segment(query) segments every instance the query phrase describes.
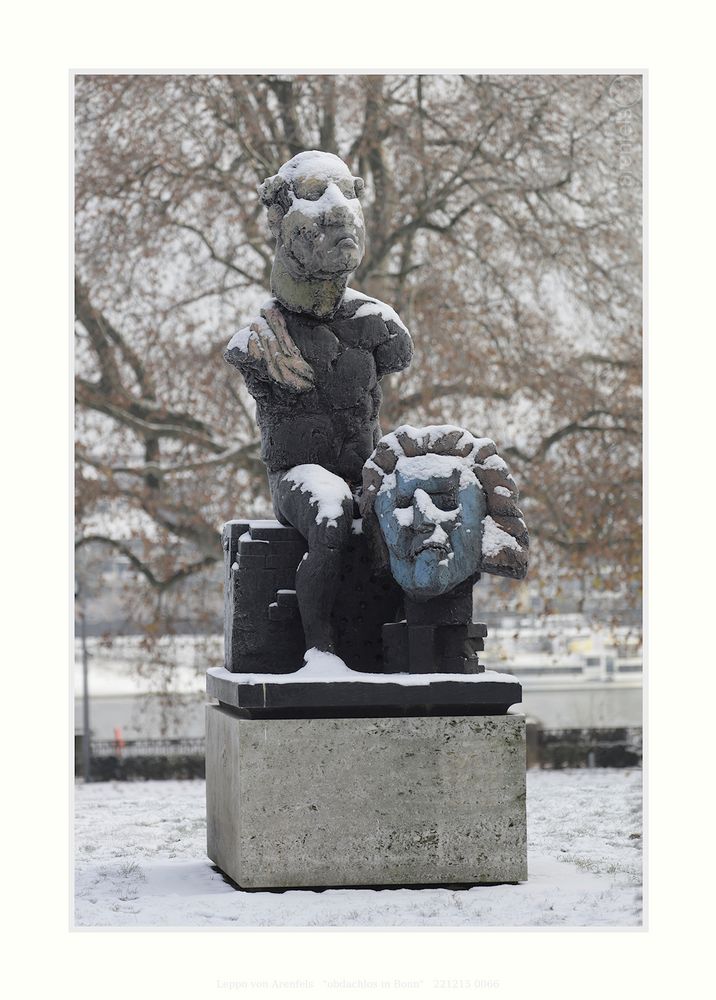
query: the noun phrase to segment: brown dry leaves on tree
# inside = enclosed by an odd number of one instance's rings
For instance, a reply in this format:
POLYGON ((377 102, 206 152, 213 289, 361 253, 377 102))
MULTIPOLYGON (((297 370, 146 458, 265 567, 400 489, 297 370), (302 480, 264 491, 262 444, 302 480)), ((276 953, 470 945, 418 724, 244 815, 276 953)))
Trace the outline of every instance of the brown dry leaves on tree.
MULTIPOLYGON (((639 599, 641 491, 640 190, 620 173, 620 108, 605 76, 82 76, 76 82, 77 432, 77 530, 80 549, 92 540, 120 552, 142 583, 139 617, 158 632, 172 627, 174 594, 184 594, 182 615, 216 621, 221 610, 219 527, 229 517, 271 515, 251 399, 220 353, 231 335, 253 317, 267 296, 273 248, 255 187, 290 156, 307 147, 337 152, 366 182, 367 253, 351 284, 394 305, 411 330, 417 351, 410 372, 384 380, 383 430, 401 423, 452 422, 494 438, 515 474, 533 541, 532 582, 576 579, 583 589, 613 588, 624 604, 639 599), (186 611, 187 581, 193 581, 194 607, 186 611)), ((638 145, 633 138, 631 178, 640 176, 638 145)), ((638 127, 639 106, 629 110, 638 127)))

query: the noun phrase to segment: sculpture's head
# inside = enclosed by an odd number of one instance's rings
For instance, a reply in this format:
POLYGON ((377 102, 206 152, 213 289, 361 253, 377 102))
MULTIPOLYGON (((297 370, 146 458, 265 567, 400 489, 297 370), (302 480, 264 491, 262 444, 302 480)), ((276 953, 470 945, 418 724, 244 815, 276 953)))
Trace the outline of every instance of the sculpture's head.
POLYGON ((477 439, 465 430, 449 425, 420 428, 405 426, 382 438, 364 468, 361 507, 365 528, 380 563, 389 564, 394 579, 413 600, 426 601, 454 589, 461 582, 481 571, 522 578, 526 573, 528 540, 526 526, 516 505, 517 489, 491 439, 477 439))
POLYGON ((258 189, 261 200, 267 207, 269 227, 283 250, 287 266, 295 278, 331 278, 352 273, 361 262, 365 248, 365 227, 359 196, 365 186, 362 179, 354 176, 344 162, 334 154, 313 150, 299 153, 282 166, 277 173, 263 182, 258 189))

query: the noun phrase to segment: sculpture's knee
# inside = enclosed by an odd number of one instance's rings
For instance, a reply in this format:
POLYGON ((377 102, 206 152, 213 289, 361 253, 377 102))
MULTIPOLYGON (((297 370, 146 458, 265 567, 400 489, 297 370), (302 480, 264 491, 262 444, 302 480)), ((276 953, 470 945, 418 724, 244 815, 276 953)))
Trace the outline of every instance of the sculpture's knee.
POLYGON ((353 512, 353 498, 350 494, 342 501, 339 512, 334 508, 333 516, 322 518, 317 523, 313 538, 309 539, 309 546, 318 545, 332 551, 341 552, 345 547, 350 536, 353 512))
POLYGON ((317 547, 342 550, 350 534, 353 509, 353 498, 347 483, 340 477, 315 464, 307 464, 293 467, 281 480, 279 491, 281 507, 307 539, 310 548, 317 547))

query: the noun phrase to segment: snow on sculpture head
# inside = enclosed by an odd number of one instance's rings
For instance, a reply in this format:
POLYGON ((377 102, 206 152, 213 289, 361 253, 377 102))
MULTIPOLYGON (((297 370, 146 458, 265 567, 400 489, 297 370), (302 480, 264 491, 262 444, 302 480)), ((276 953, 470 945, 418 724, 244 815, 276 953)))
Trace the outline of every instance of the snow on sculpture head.
POLYGON ((294 278, 329 278, 352 273, 361 262, 365 248, 365 227, 359 197, 364 187, 363 180, 353 175, 345 163, 336 155, 316 150, 300 152, 283 165, 275 175, 266 179, 258 188, 262 203, 267 206, 269 227, 283 249, 294 278))
POLYGON ((523 579, 527 569, 528 533, 517 504, 518 490, 490 438, 476 438, 464 429, 450 425, 415 428, 406 425, 383 437, 364 466, 361 506, 365 529, 379 563, 389 566, 393 577, 412 600, 425 601, 447 592, 480 571, 523 579))

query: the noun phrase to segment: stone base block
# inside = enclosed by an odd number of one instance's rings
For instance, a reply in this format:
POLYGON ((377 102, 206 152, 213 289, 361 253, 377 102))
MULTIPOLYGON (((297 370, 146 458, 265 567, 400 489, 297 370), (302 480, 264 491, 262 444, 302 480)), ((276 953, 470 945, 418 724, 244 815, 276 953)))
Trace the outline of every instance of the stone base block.
POLYGON ((258 720, 243 718, 223 705, 207 706, 206 763, 209 858, 242 888, 267 888, 517 882, 526 879, 525 719, 520 716, 472 716, 287 719, 258 720))

